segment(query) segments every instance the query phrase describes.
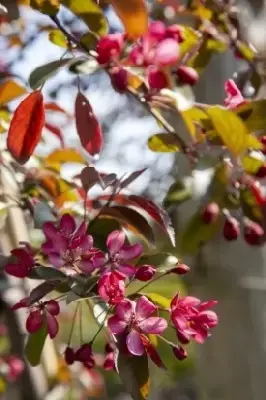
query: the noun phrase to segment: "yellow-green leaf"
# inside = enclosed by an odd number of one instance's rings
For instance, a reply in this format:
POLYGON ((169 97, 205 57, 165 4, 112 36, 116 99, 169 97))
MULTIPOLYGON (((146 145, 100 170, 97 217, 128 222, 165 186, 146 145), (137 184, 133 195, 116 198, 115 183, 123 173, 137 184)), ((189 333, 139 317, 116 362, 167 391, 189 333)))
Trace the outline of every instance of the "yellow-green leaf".
POLYGON ((148 145, 149 149, 155 152, 175 152, 180 151, 180 149, 178 139, 176 135, 174 134, 168 133, 164 133, 166 134, 156 134, 152 136, 148 139, 148 145))
POLYGON ((254 59, 255 55, 254 51, 245 43, 243 42, 238 42, 237 45, 237 49, 238 51, 244 59, 248 61, 252 61, 254 59))
POLYGON ((115 11, 122 21, 124 25, 126 31, 130 37, 136 38, 146 33, 148 29, 148 14, 146 6, 144 0, 109 0, 115 11))
POLYGON ((160 307, 162 307, 168 309, 170 306, 171 300, 163 296, 156 293, 141 293, 144 295, 148 297, 149 299, 160 307))
POLYGON ((180 51, 182 55, 183 56, 194 48, 197 44, 199 40, 199 36, 195 30, 189 27, 185 26, 182 27, 183 31, 185 40, 180 44, 180 51))
POLYGON ((242 105, 236 108, 234 111, 245 123, 245 124, 250 132, 254 132, 262 130, 266 130, 266 112, 265 114, 266 106, 266 100, 264 99, 260 99, 262 100, 257 100, 251 101, 247 104, 242 105))
POLYGON ((195 137, 196 133, 196 127, 195 123, 196 123, 201 126, 203 127, 201 128, 207 129, 211 127, 210 119, 207 113, 203 110, 199 108, 195 107, 192 107, 188 109, 180 112, 180 113, 184 120, 187 126, 192 137, 195 137))
POLYGON ((97 4, 98 3, 91 0, 61 0, 61 4, 65 5, 71 12, 83 20, 92 32, 96 33, 101 36, 107 33, 108 29, 108 25, 102 10, 97 4))
POLYGON ((261 166, 264 165, 264 160, 253 157, 249 155, 244 157, 243 156, 242 163, 243 167, 245 171, 245 172, 253 174, 257 174, 256 173, 261 166))
POLYGON ((246 150, 249 146, 249 141, 250 137, 249 132, 246 126, 243 122, 233 111, 218 106, 210 107, 206 110, 211 119, 215 129, 223 141, 230 151, 236 155, 241 153, 246 150))
POLYGON ((27 90, 23 87, 12 80, 6 80, 0 87, 0 107, 5 104, 27 93, 27 90))
POLYGON ((80 40, 82 44, 86 47, 86 49, 90 50, 94 48, 97 42, 97 37, 94 33, 90 32, 85 33, 87 34, 82 35, 81 39, 80 40))
POLYGON ((62 48, 67 48, 68 46, 68 41, 64 34, 58 29, 53 29, 55 30, 51 30, 49 34, 49 40, 54 44, 62 48))
POLYGON ((66 149, 57 150, 51 153, 45 160, 45 164, 48 165, 52 165, 55 163, 68 163, 66 162, 74 163, 78 163, 85 164, 85 161, 82 155, 74 149, 68 149, 70 148, 66 149))
POLYGON ((60 6, 60 0, 30 0, 30 6, 35 9, 36 9, 41 12, 50 16, 55 16, 59 10, 60 6))

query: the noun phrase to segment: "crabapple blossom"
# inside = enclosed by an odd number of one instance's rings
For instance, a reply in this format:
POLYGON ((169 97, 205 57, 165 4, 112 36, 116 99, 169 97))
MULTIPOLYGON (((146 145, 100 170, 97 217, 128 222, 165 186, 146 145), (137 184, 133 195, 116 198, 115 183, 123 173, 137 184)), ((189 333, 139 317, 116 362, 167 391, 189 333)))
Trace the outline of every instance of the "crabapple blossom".
POLYGON ((126 336, 126 344, 129 352, 134 355, 139 356, 143 354, 145 350, 145 345, 144 347, 142 336, 148 334, 160 334, 164 332, 168 326, 167 322, 164 318, 152 316, 158 308, 144 296, 140 296, 135 302, 128 299, 121 301, 116 307, 115 314, 108 319, 108 326, 112 333, 116 335, 124 333, 126 336))
POLYGON ((231 79, 230 79, 225 82, 225 90, 227 94, 227 96, 225 100, 224 99, 224 104, 228 107, 226 108, 232 109, 237 107, 242 104, 246 103, 246 101, 242 95, 235 82, 231 79))
POLYGON ((14 276, 18 278, 24 278, 28 276, 33 268, 35 263, 34 255, 33 251, 31 247, 28 243, 24 243, 23 247, 16 248, 11 251, 11 255, 15 257, 16 261, 8 263, 5 268, 5 271, 10 275, 14 276))
POLYGON ((108 272, 101 276, 98 282, 98 292, 100 296, 103 299, 109 303, 114 305, 115 304, 119 303, 120 301, 124 299, 125 293, 125 276, 118 271, 114 270, 115 271, 108 272))

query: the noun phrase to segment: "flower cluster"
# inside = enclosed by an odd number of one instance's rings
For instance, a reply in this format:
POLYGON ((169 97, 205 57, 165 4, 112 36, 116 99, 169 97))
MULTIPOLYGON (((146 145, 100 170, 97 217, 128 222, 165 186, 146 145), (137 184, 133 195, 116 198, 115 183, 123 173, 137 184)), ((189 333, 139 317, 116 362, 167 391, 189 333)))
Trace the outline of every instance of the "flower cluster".
POLYGON ((103 37, 98 41, 96 50, 97 52, 97 60, 100 65, 109 66, 109 70, 112 83, 115 89, 119 91, 125 91, 128 83, 129 73, 125 67, 129 66, 140 68, 145 68, 148 87, 153 91, 157 91, 170 86, 170 76, 169 72, 173 72, 176 77, 177 82, 184 84, 194 85, 199 79, 198 73, 191 67, 181 65, 182 57, 180 46, 184 39, 183 29, 178 24, 167 26, 162 21, 155 21, 150 23, 148 32, 140 38, 136 43, 132 43, 124 34, 109 34, 103 37))
MULTIPOLYGON (((132 245, 128 244, 125 233, 121 231, 114 231, 109 234, 106 240, 105 249, 99 249, 93 245, 93 237, 87 233, 87 223, 81 222, 78 226, 71 214, 64 214, 58 223, 46 222, 43 227, 45 239, 38 254, 28 243, 17 249, 13 250, 12 255, 16 257, 16 261, 6 265, 6 272, 19 278, 24 277, 47 267, 40 265, 41 259, 46 259, 50 262, 49 272, 60 271, 55 280, 48 280, 34 289, 28 297, 21 300, 12 307, 14 311, 25 307, 28 311, 26 322, 26 328, 30 335, 44 328, 52 339, 57 335, 59 328, 58 318, 60 313, 59 301, 63 301, 78 286, 80 291, 80 301, 83 296, 97 298, 106 303, 106 315, 102 324, 101 328, 107 327, 114 340, 113 344, 107 346, 102 366, 108 370, 114 368, 114 350, 113 346, 119 344, 120 350, 135 356, 140 356, 146 353, 159 367, 164 366, 155 347, 150 341, 150 334, 156 335, 160 339, 166 341, 173 349, 175 355, 180 359, 185 358, 186 352, 180 345, 169 342, 163 335, 170 328, 175 329, 177 338, 181 344, 188 343, 191 338, 201 344, 210 334, 210 330, 216 326, 218 322, 216 314, 208 309, 217 303, 213 301, 204 303, 194 297, 186 297, 182 298, 178 295, 169 303, 169 307, 161 307, 153 302, 148 295, 140 293, 143 289, 154 281, 170 274, 184 275, 189 271, 189 267, 184 264, 179 264, 163 273, 157 272, 154 265, 141 264, 140 259, 144 250, 142 245, 138 243, 132 245), (63 282, 69 285, 68 293, 53 299, 42 299, 63 282), (130 294, 129 288, 133 281, 143 282, 143 286, 136 292, 130 294), (168 314, 167 318, 160 316, 161 311, 168 314)), ((64 352, 65 361, 69 366, 78 361, 89 369, 95 367, 96 363, 92 348, 94 339, 90 342, 82 344, 77 350, 71 347, 70 341, 64 352)), ((76 320, 73 316, 73 325, 76 320)))

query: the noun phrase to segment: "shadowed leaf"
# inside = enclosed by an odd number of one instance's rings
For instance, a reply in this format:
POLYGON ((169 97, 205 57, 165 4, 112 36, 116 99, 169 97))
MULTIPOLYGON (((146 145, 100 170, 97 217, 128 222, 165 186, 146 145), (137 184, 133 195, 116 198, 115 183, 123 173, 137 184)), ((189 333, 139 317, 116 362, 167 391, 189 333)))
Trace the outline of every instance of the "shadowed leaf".
POLYGON ((40 329, 36 332, 28 336, 28 340, 25 348, 25 352, 27 359, 29 362, 31 366, 36 366, 40 363, 41 355, 45 342, 47 335, 47 330, 45 325, 43 324, 42 328, 40 329))

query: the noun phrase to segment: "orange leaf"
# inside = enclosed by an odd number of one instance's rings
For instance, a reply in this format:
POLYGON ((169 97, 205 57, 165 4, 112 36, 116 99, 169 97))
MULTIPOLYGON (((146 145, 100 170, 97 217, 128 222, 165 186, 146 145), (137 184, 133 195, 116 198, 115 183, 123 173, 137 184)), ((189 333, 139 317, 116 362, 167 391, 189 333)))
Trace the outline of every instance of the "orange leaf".
POLYGON ((91 106, 88 100, 83 94, 79 92, 76 99, 75 106, 76 128, 82 145, 86 150, 89 154, 94 155, 99 154, 102 148, 103 144, 103 136, 101 128, 97 119, 94 114, 91 106))
POLYGON ((15 81, 11 80, 6 80, 0 87, 0 106, 1 106, 27 93, 27 90, 23 87, 16 83, 15 81))
POLYGON ((125 27, 125 29, 129 36, 133 38, 136 38, 146 33, 148 28, 148 14, 147 9, 145 5, 145 0, 110 0, 110 4, 111 3, 115 11, 122 21, 125 27))
POLYGON ((75 149, 71 148, 66 148, 68 149, 64 149, 56 150, 49 154, 49 155, 45 160, 45 164, 53 166, 54 163, 68 163, 66 162, 73 163, 78 163, 85 164, 85 161, 83 156, 75 149))
POLYGON ((45 126, 45 128, 49 130, 52 133, 59 139, 61 147, 64 148, 65 144, 64 145, 64 140, 62 132, 59 128, 49 123, 46 123, 45 126))
POLYGON ((44 107, 46 111, 53 111, 58 112, 64 114, 68 117, 70 118, 71 116, 69 113, 60 106, 57 104, 53 102, 47 103, 45 103, 44 107))
POLYGON ((45 120, 43 101, 43 96, 41 92, 35 91, 30 94, 26 99, 22 101, 15 111, 9 129, 7 140, 7 145, 8 149, 14 158, 21 164, 23 164, 27 162, 34 151, 40 139, 45 120))

